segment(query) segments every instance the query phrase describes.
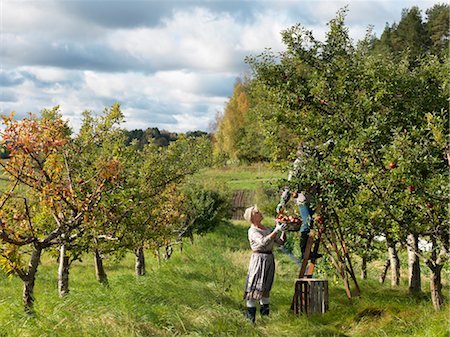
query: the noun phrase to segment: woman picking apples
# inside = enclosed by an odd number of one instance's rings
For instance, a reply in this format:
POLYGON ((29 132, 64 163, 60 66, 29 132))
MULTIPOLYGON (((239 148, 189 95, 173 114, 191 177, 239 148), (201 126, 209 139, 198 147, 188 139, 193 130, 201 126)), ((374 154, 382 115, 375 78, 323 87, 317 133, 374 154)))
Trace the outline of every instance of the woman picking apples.
POLYGON ((286 240, 285 230, 287 225, 282 223, 277 222, 275 229, 268 228, 261 224, 263 216, 256 205, 245 209, 244 217, 251 225, 248 231, 248 237, 253 253, 250 260, 243 298, 245 298, 247 307, 247 318, 254 323, 256 314, 256 301, 260 301, 260 312, 261 316, 269 315, 269 297, 274 278, 275 266, 275 261, 272 252, 274 242, 283 246, 286 240))

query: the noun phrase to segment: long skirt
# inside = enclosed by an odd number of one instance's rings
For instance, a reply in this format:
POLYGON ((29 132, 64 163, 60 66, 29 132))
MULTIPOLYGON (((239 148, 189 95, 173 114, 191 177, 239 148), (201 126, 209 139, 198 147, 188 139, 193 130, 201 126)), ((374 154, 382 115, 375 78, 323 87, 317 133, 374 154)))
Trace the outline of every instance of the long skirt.
POLYGON ((257 253, 253 253, 250 260, 246 282, 244 290, 244 299, 249 300, 258 300, 264 297, 265 298, 269 297, 274 278, 275 268, 275 262, 273 254, 257 253))

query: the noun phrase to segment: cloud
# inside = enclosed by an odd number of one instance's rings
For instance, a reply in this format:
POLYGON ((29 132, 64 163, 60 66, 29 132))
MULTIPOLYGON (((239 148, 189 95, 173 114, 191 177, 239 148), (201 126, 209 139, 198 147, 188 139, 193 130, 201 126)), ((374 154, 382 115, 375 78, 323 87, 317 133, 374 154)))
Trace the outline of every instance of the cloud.
POLYGON ((98 113, 114 102, 120 102, 127 120, 126 128, 144 128, 156 126, 172 131, 206 130, 214 119, 217 111, 222 110, 233 89, 236 78, 246 73, 248 68, 244 61, 245 56, 260 54, 266 47, 276 51, 283 51, 280 32, 299 22, 308 29, 312 30, 316 38, 323 39, 328 29, 327 22, 333 18, 338 10, 349 3, 349 10, 346 21, 350 29, 350 36, 356 40, 364 36, 368 25, 373 24, 379 36, 386 22, 399 22, 402 8, 418 5, 423 11, 439 1, 389 1, 385 0, 321 1, 254 1, 184 0, 159 1, 89 0, 65 1, 47 0, 43 1, 3 1, 0 56, 2 68, 0 72, 0 109, 3 114, 16 109, 19 118, 27 112, 36 112, 60 104, 62 113, 77 129, 81 122, 81 111, 88 110, 98 113))
POLYGON ((15 93, 10 91, 11 90, 1 90, 0 93, 0 102, 17 102, 18 98, 16 94, 15 93))
POLYGON ((110 29, 115 28, 132 29, 142 27, 155 27, 160 25, 168 19, 171 20, 174 12, 188 11, 194 8, 205 8, 213 12, 231 14, 240 21, 251 20, 255 9, 261 6, 257 3, 248 1, 240 1, 194 0, 162 1, 163 0, 140 1, 106 0, 97 0, 95 1, 66 1, 56 2, 62 12, 66 12, 80 21, 105 27, 110 29))
POLYGON ((16 86, 22 83, 23 83, 24 79, 22 75, 16 71, 11 71, 5 70, 7 71, 1 71, 0 74, 0 85, 2 88, 7 87, 16 86))

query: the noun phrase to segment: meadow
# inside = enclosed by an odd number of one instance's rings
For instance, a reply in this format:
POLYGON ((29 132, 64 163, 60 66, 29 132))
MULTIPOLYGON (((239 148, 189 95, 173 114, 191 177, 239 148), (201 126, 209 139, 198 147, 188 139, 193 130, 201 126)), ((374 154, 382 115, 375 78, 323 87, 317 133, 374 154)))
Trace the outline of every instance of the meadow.
MULTIPOLYGON (((340 280, 330 276, 330 310, 322 316, 298 317, 291 314, 289 309, 297 267, 288 257, 279 251, 276 252, 277 267, 270 316, 264 320, 257 315, 256 325, 252 326, 244 317, 245 302, 241 299, 250 254, 246 238, 247 224, 238 221, 220 224, 214 232, 196 238, 193 244, 186 244, 182 252, 176 251, 172 258, 158 266, 156 260, 147 251, 147 275, 139 278, 134 277, 134 260, 131 254, 120 262, 106 261, 110 287, 101 286, 95 279, 94 267, 90 256, 86 256, 82 263, 75 262, 70 273, 70 294, 64 299, 58 299, 56 280, 57 276, 57 262, 49 256, 45 256, 37 276, 36 287, 36 316, 25 316, 21 301, 21 284, 18 278, 0 277, 0 336, 274 336, 427 336, 432 337, 448 335, 448 303, 440 313, 434 312, 428 293, 418 297, 408 296, 406 279, 398 289, 391 289, 388 283, 380 286, 377 281, 378 269, 375 263, 370 270, 368 279, 360 281, 362 296, 349 301, 340 280)), ((424 278, 424 291, 428 284, 424 278)))
POLYGON ((229 166, 213 169, 202 170, 197 176, 201 179, 206 180, 213 180, 219 184, 226 185, 230 190, 243 189, 255 189, 262 185, 268 186, 276 184, 279 180, 287 178, 287 174, 279 171, 267 165, 260 163, 255 163, 257 164, 238 166, 229 166))
MULTIPOLYGON (((402 257, 402 281, 400 287, 391 289, 389 280, 382 285, 377 282, 383 261, 375 261, 370 265, 368 279, 359 281, 362 292, 361 296, 347 300, 342 282, 331 270, 326 277, 329 281, 329 311, 323 315, 295 317, 290 311, 294 283, 298 270, 297 265, 286 255, 279 250, 275 251, 277 267, 274 286, 271 295, 271 316, 262 319, 258 312, 255 325, 250 324, 244 316, 245 306, 242 295, 248 263, 251 253, 247 239, 247 224, 242 221, 228 221, 217 225, 214 231, 195 238, 193 242, 185 242, 182 252, 176 249, 170 259, 159 264, 151 252, 147 250, 147 275, 137 278, 134 274, 134 254, 128 254, 121 260, 106 259, 105 264, 110 287, 101 286, 96 280, 92 255, 85 255, 82 262, 74 262, 70 272, 70 294, 62 299, 57 296, 57 260, 48 254, 44 254, 37 276, 35 293, 36 297, 34 317, 24 314, 21 301, 22 283, 17 277, 10 277, 0 274, 0 336, 246 336, 402 336, 433 337, 448 336, 449 309, 448 300, 441 312, 434 312, 429 294, 426 267, 422 264, 423 278, 423 294, 414 297, 408 294, 406 258, 402 257)), ((210 171, 202 174, 227 181, 249 180, 249 186, 260 183, 260 179, 273 179, 269 169, 253 168, 264 174, 247 174, 252 168, 246 168, 242 170, 224 170, 210 171)), ((448 269, 443 273, 446 299, 449 294, 448 269)), ((272 226, 273 219, 267 218, 264 223, 272 226)))

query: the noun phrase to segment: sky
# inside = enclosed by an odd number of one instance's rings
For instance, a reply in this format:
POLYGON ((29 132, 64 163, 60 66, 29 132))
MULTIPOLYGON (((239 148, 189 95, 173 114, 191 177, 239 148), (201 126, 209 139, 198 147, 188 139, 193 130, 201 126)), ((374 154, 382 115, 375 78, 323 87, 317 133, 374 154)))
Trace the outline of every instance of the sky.
POLYGON ((115 102, 120 102, 125 118, 124 127, 130 130, 154 127, 174 132, 184 132, 197 130, 210 131, 217 114, 223 111, 226 103, 232 93, 234 82, 248 74, 249 69, 244 60, 246 56, 257 55, 269 47, 276 52, 284 50, 280 32, 298 23, 312 31, 316 38, 323 40, 329 22, 340 8, 348 5, 347 24, 351 38, 356 41, 364 36, 369 25, 373 26, 375 34, 379 37, 387 23, 399 22, 403 8, 419 7, 425 19, 425 9, 446 1, 418 0, 365 1, 361 0, 334 1, 308 0, 274 1, 216 0, 44 0, 0 0, 0 114, 16 111, 16 118, 22 118, 29 112, 37 114, 43 109, 59 105, 64 118, 68 120, 75 131, 80 127, 82 111, 89 110, 96 115, 115 102))

